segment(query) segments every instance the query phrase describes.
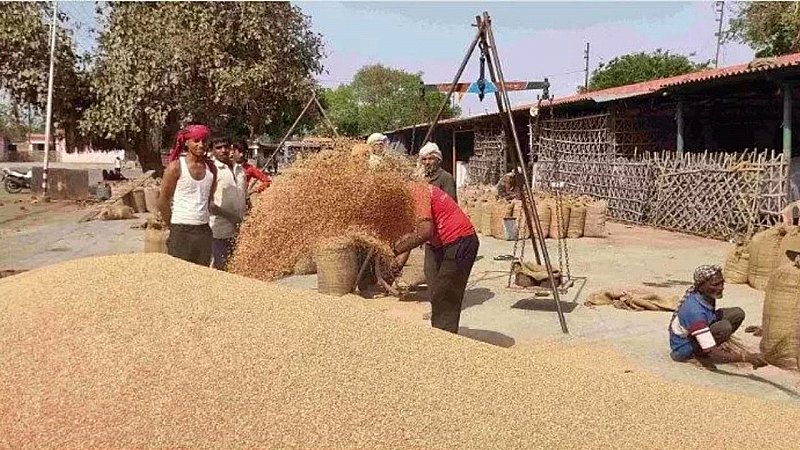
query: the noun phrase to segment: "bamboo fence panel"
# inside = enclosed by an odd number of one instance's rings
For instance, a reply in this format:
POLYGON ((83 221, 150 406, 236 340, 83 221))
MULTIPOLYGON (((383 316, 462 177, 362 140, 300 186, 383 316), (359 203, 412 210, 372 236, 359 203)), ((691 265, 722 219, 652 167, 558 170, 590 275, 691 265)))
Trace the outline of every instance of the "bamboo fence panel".
POLYGON ((637 131, 637 120, 629 117, 615 118, 608 114, 596 114, 592 116, 544 119, 538 128, 537 144, 539 155, 537 188, 553 191, 558 186, 562 192, 575 195, 588 195, 609 201, 609 216, 620 221, 651 225, 667 229, 721 239, 740 239, 749 237, 756 231, 773 225, 780 220, 780 212, 786 205, 788 189, 788 165, 781 152, 748 150, 736 153, 720 152, 653 152, 646 133, 637 131))
POLYGON ((503 150, 505 145, 505 132, 500 128, 488 128, 484 129, 476 129, 474 133, 474 151, 473 156, 469 158, 468 175, 471 184, 496 184, 504 174, 505 170, 504 154, 503 150))

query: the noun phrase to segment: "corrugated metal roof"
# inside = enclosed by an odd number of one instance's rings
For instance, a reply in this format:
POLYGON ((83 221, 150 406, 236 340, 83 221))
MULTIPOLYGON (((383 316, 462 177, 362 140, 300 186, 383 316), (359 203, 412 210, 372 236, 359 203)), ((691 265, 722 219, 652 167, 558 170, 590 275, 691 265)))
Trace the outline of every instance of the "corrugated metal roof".
MULTIPOLYGON (((773 58, 763 58, 754 60, 748 63, 716 69, 712 69, 671 77, 654 80, 580 94, 554 99, 551 104, 554 106, 587 101, 603 102, 651 94, 659 91, 668 87, 683 85, 699 82, 725 78, 751 73, 760 72, 795 66, 800 66, 800 53, 796 53, 773 58)), ((526 109, 534 105, 526 105, 514 109, 526 109)), ((543 102, 541 107, 549 107, 550 102, 543 102)))
MULTIPOLYGON (((558 98, 550 102, 542 102, 541 107, 556 106, 591 101, 597 103, 601 103, 652 94, 669 87, 680 86, 718 79, 733 77, 750 73, 762 72, 796 66, 800 66, 800 53, 777 57, 756 59, 748 63, 716 69, 712 69, 671 77, 654 80, 558 98)), ((492 113, 465 118, 456 118, 439 121, 439 125, 460 122, 465 123, 494 116, 499 113, 492 113)), ((525 111, 538 104, 527 104, 513 107, 514 112, 525 111)), ((387 132, 393 133, 414 128, 410 126, 387 132)), ((416 127, 428 127, 427 123, 416 125, 416 127)))

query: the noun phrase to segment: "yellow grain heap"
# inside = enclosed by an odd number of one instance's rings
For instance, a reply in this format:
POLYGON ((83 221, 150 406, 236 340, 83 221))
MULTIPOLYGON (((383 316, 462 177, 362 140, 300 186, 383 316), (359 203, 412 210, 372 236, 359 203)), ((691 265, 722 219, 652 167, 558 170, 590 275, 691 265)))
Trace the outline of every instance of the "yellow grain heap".
POLYGON ((423 449, 628 448, 795 448, 800 439, 800 409, 794 406, 668 382, 640 370, 609 351, 583 347, 517 348, 505 349, 391 318, 353 295, 337 298, 270 284, 186 263, 162 254, 138 254, 77 260, 0 279, 0 448, 316 448, 423 449))
POLYGON ((372 169, 368 166, 365 154, 350 151, 353 142, 334 143, 334 149, 322 151, 294 164, 291 170, 264 192, 243 224, 229 268, 232 272, 254 278, 268 280, 292 273, 296 263, 311 252, 320 242, 346 234, 363 236, 357 242, 376 240, 382 242, 378 249, 384 258, 388 258, 388 245, 407 232, 412 231, 415 223, 411 198, 405 177, 411 172, 411 165, 402 156, 387 153, 378 167, 372 169))

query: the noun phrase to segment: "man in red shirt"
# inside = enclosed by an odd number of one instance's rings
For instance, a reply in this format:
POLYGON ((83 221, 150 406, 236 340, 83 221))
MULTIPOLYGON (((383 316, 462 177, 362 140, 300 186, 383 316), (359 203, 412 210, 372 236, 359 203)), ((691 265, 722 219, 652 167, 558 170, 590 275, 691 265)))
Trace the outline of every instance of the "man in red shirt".
POLYGON ((433 327, 458 334, 461 308, 468 279, 477 255, 479 243, 475 230, 469 219, 454 200, 438 187, 419 183, 412 183, 411 190, 415 204, 415 210, 418 222, 415 231, 399 239, 394 246, 394 251, 397 256, 396 267, 402 267, 410 250, 428 242, 433 253, 434 266, 431 271, 434 276, 430 281, 431 321, 433 327))
POLYGON ((247 186, 250 186, 251 181, 255 178, 260 181, 260 184, 256 190, 256 192, 261 192, 271 185, 271 178, 256 167, 248 162, 247 157, 247 147, 245 142, 241 141, 235 141, 232 143, 233 153, 233 159, 241 165, 245 173, 247 186))

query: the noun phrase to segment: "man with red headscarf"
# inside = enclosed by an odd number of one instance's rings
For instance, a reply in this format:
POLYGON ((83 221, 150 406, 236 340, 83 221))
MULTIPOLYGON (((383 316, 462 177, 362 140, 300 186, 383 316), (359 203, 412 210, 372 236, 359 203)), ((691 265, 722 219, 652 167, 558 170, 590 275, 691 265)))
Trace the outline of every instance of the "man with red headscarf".
POLYGON ((162 181, 159 202, 159 208, 163 220, 170 230, 167 246, 168 254, 187 261, 206 266, 211 262, 213 236, 209 223, 209 207, 216 185, 216 168, 206 155, 206 144, 210 134, 210 129, 204 125, 195 124, 187 126, 178 133, 175 144, 170 153, 162 181), (186 155, 180 156, 185 149, 186 155))

